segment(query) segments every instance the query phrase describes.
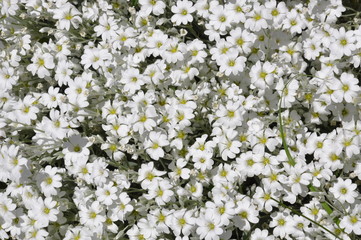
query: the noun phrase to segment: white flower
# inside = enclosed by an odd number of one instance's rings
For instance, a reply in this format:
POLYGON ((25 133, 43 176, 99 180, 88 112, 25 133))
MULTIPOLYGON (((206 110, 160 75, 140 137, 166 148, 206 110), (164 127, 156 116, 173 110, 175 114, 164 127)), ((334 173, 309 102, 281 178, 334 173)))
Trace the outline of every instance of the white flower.
POLYGON ((46 226, 50 223, 48 222, 53 222, 57 221, 58 217, 57 216, 59 212, 57 208, 57 202, 55 201, 50 197, 43 199, 39 197, 36 201, 33 202, 33 206, 31 210, 30 211, 34 212, 37 216, 38 217, 38 221, 40 222, 46 226))
POLYGON ((130 198, 126 192, 123 192, 119 194, 119 198, 115 201, 114 200, 113 205, 110 206, 112 217, 117 219, 121 221, 124 221, 127 214, 133 211, 134 208, 131 203, 131 199, 130 198))
POLYGON ((91 228, 97 227, 101 227, 102 223, 106 220, 105 216, 105 212, 102 206, 98 201, 94 201, 90 206, 85 206, 81 205, 80 208, 79 215, 80 219, 80 223, 91 228))
POLYGON ((361 225, 360 206, 358 203, 353 210, 348 214, 342 217, 341 221, 340 222, 340 227, 345 229, 344 230, 344 231, 349 234, 352 232, 357 235, 361 235, 361 225))
POLYGON ((224 74, 227 76, 228 76, 232 74, 235 75, 238 73, 243 71, 245 67, 246 58, 242 56, 239 56, 237 51, 234 51, 234 49, 231 49, 231 50, 225 57, 220 60, 219 64, 220 68, 220 72, 226 73, 224 74))
POLYGON ((355 190, 357 187, 357 185, 353 183, 352 182, 350 179, 343 180, 342 178, 338 178, 338 180, 329 190, 334 196, 337 200, 339 200, 342 204, 346 202, 350 203, 350 204, 354 203, 355 199, 358 195, 358 194, 355 190))
POLYGON ((273 231, 273 235, 277 237, 278 236, 282 238, 291 233, 294 231, 293 220, 288 211, 283 211, 285 212, 278 212, 271 215, 272 219, 272 220, 269 225, 269 226, 273 228, 274 227, 273 231))
POLYGON ((185 167, 187 165, 187 161, 184 160, 186 159, 180 158, 175 162, 172 162, 169 166, 170 169, 174 171, 169 173, 170 178, 176 179, 180 178, 185 179, 189 179, 190 175, 190 169, 189 169, 185 167))
POLYGON ((141 167, 138 172, 138 176, 137 181, 140 182, 141 182, 141 187, 144 189, 148 189, 154 182, 159 180, 161 178, 158 176, 161 176, 165 174, 167 172, 156 170, 158 169, 154 168, 154 162, 150 162, 147 164, 142 164, 141 167))
POLYGON ((321 51, 322 51, 321 44, 321 42, 315 39, 308 39, 303 43, 304 49, 304 55, 306 59, 310 60, 314 60, 319 56, 321 51))
POLYGON ((31 121, 31 120, 35 120, 37 117, 37 113, 39 112, 39 108, 35 106, 35 105, 37 101, 34 97, 33 97, 29 95, 25 96, 23 100, 21 100, 15 105, 14 105, 16 121, 29 125, 30 125, 31 121))
POLYGON ((185 236, 188 236, 196 222, 196 218, 193 217, 193 211, 184 209, 182 209, 174 212, 172 215, 170 227, 173 229, 175 236, 179 236, 181 233, 185 236))
POLYGON ((99 19, 99 25, 94 28, 94 30, 97 34, 97 36, 101 36, 104 41, 111 39, 117 36, 116 31, 118 28, 117 22, 113 19, 115 18, 111 16, 109 17, 105 14, 103 14, 99 19))
POLYGON ((213 154, 212 152, 204 151, 197 151, 192 154, 192 160, 194 163, 194 167, 203 171, 212 169, 214 162, 212 159, 213 154))
POLYGON ((156 204, 159 206, 165 205, 165 204, 171 200, 171 198, 174 194, 175 193, 171 190, 172 186, 167 180, 161 180, 157 181, 153 184, 149 186, 148 190, 148 194, 145 195, 145 198, 149 200, 151 199, 155 199, 156 204))
POLYGON ((195 12, 195 9, 192 2, 187 0, 179 0, 178 2, 177 0, 176 6, 172 6, 171 9, 171 11, 175 14, 171 17, 171 21, 175 23, 175 25, 186 24, 193 21, 193 15, 192 17, 191 13, 195 12))
POLYGON ((352 53, 356 48, 354 44, 355 40, 354 32, 352 31, 346 31, 344 27, 343 27, 338 30, 336 29, 333 30, 332 34, 334 37, 334 42, 330 44, 331 55, 335 56, 339 60, 343 55, 350 56, 352 53))
POLYGON ((254 65, 253 65, 249 74, 251 78, 252 85, 254 85, 250 87, 256 88, 265 89, 266 85, 271 86, 273 85, 275 77, 276 67, 276 66, 269 62, 268 61, 262 64, 262 63, 263 62, 259 61, 254 65))
POLYGON ((223 32, 228 28, 230 27, 233 20, 233 15, 234 15, 233 11, 227 10, 222 6, 216 5, 212 5, 211 9, 210 7, 211 14, 209 17, 210 21, 209 22, 212 27, 216 30, 223 32))
POLYGON ((243 231, 247 231, 251 230, 250 223, 258 223, 259 221, 258 215, 259 215, 258 211, 251 201, 250 198, 246 197, 237 203, 237 205, 235 209, 236 217, 234 220, 237 227, 243 231))
POLYGON ((211 212, 206 210, 206 212, 205 213, 200 215, 197 222, 198 227, 196 231, 200 236, 201 239, 210 240, 218 240, 220 235, 224 232, 223 231, 221 223, 221 219, 216 215, 211 212))
POLYGON ((53 17, 58 20, 57 25, 58 25, 60 29, 64 29, 68 31, 69 31, 71 24, 74 28, 78 28, 79 25, 82 21, 81 17, 77 15, 81 15, 81 14, 72 4, 68 3, 67 3, 60 8, 58 8, 54 11, 54 15, 53 17))
POLYGON ((141 11, 144 12, 145 15, 150 15, 148 14, 152 13, 157 16, 158 16, 164 13, 164 8, 165 10, 166 4, 162 1, 164 0, 140 0, 139 3, 141 6, 141 11))
POLYGON ((53 60, 53 56, 49 53, 46 53, 36 52, 32 58, 32 64, 31 64, 27 66, 27 70, 32 72, 33 75, 37 74, 40 77, 38 78, 42 78, 50 76, 50 71, 48 70, 54 69, 55 65, 53 60))
POLYGON ((9 64, 7 64, 5 63, 3 68, 0 68, 0 88, 4 89, 4 90, 8 89, 12 89, 13 84, 14 85, 18 82, 19 76, 17 76, 17 75, 14 68, 10 67, 9 64))
POLYGON ((108 51, 107 49, 101 49, 95 48, 91 49, 87 48, 89 49, 85 49, 84 53, 81 58, 81 64, 83 64, 85 69, 87 69, 91 66, 95 69, 97 70, 99 67, 103 67, 107 65, 108 64, 107 61, 111 60, 112 56, 108 51))
POLYGON ((271 198, 276 198, 275 193, 275 191, 268 187, 262 187, 264 188, 258 187, 256 188, 256 192, 253 197, 258 206, 262 209, 264 208, 267 212, 271 212, 273 208, 278 206, 278 203, 271 198))
POLYGON ((238 27, 239 28, 234 29, 230 31, 230 36, 227 37, 227 41, 232 43, 236 46, 240 53, 241 54, 248 54, 251 52, 251 48, 253 45, 256 39, 256 35, 247 31, 246 29, 242 31, 242 29, 238 27))
POLYGON ((143 84, 144 86, 144 81, 142 75, 140 74, 138 69, 133 68, 129 68, 122 73, 122 77, 120 81, 121 83, 125 84, 124 86, 124 90, 128 92, 130 93, 128 94, 133 94, 138 90, 140 89, 143 84))
POLYGON ((66 161, 76 161, 80 158, 86 158, 89 156, 90 152, 91 151, 87 148, 92 144, 85 138, 84 138, 79 135, 72 135, 69 139, 69 141, 64 143, 64 148, 62 152, 66 155, 65 156, 66 161))
POLYGON ((117 187, 113 186, 114 185, 113 182, 109 182, 111 183, 105 184, 101 187, 98 187, 98 188, 95 193, 98 201, 108 206, 112 204, 114 200, 118 199, 117 198, 116 192, 117 194, 117 187))
POLYGON ((249 29, 252 31, 257 32, 263 29, 267 28, 268 25, 267 20, 268 18, 269 20, 270 16, 268 9, 265 8, 264 5, 260 5, 260 4, 256 2, 253 6, 253 10, 248 13, 247 14, 248 17, 245 23, 245 28, 249 29))
POLYGON ((288 13, 287 13, 286 17, 283 21, 283 29, 286 30, 284 29, 291 30, 289 31, 293 34, 297 33, 301 33, 304 27, 305 28, 306 26, 303 18, 303 15, 301 15, 294 9, 293 9, 288 13))
POLYGON ((49 197, 58 193, 58 189, 62 186, 61 182, 62 178, 58 173, 58 169, 54 167, 52 168, 50 165, 46 166, 43 173, 38 175, 38 181, 40 182, 40 186, 42 191, 46 197, 49 197))
POLYGON ((145 148, 147 153, 149 154, 152 159, 157 160, 160 158, 164 157, 164 150, 161 148, 168 145, 170 143, 169 142, 166 135, 159 132, 152 131, 151 133, 150 131, 148 138, 145 140, 144 145, 145 148))
POLYGON ((344 100, 347 102, 352 103, 354 102, 354 98, 358 96, 358 92, 360 91, 360 87, 358 85, 359 82, 357 78, 354 77, 354 75, 349 73, 343 72, 340 77, 340 81, 333 81, 331 85, 330 83, 330 88, 334 91, 332 95, 336 101, 337 102, 341 102, 344 100))
POLYGON ((274 236, 268 234, 268 230, 262 230, 258 228, 256 228, 255 231, 253 231, 250 237, 250 240, 257 240, 261 239, 266 240, 274 240, 274 236))

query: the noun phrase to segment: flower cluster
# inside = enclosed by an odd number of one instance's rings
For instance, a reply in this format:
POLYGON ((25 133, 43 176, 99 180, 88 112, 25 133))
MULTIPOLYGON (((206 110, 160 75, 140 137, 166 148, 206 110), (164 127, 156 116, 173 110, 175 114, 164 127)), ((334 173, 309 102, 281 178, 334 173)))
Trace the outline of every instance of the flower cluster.
POLYGON ((166 239, 187 240, 268 239, 357 239, 361 237, 361 160, 360 156, 361 140, 361 29, 358 12, 343 6, 341 0, 310 1, 246 0, 219 1, 215 0, 109 0, 87 1, 49 0, 2 0, 0 7, 0 239, 62 239, 66 240, 115 239, 145 240, 166 239))

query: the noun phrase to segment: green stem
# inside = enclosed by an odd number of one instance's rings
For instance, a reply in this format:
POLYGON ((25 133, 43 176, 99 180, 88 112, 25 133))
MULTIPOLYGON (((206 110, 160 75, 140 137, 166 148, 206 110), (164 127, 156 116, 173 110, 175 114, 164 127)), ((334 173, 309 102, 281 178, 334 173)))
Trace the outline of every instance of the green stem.
POLYGON ((278 108, 278 112, 279 122, 280 128, 279 128, 282 141, 283 146, 287 157, 288 158, 288 162, 291 166, 295 166, 296 164, 296 163, 293 157, 291 156, 288 145, 286 141, 283 125, 282 116, 281 105, 283 98, 283 94, 287 86, 291 81, 288 81, 285 85, 281 92, 279 104, 278 108))
POLYGON ((271 197, 271 199, 275 201, 279 204, 285 208, 289 209, 290 210, 294 213, 306 219, 316 225, 320 227, 326 231, 331 234, 335 237, 341 240, 342 240, 341 238, 331 231, 319 223, 318 223, 315 221, 311 219, 299 212, 295 210, 290 207, 289 207, 281 202, 271 197))
POLYGON ((279 107, 278 113, 279 115, 280 133, 282 141, 283 146, 288 159, 288 163, 292 166, 295 166, 296 163, 292 156, 291 156, 288 145, 286 141, 284 131, 282 119, 281 112, 281 108, 279 107))

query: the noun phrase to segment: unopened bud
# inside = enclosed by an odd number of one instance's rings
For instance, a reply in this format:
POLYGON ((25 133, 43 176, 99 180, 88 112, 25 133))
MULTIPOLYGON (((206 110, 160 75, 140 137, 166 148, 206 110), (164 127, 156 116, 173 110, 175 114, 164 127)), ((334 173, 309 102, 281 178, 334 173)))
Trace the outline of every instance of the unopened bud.
POLYGON ((182 37, 184 36, 189 32, 185 29, 180 29, 180 36, 182 37))

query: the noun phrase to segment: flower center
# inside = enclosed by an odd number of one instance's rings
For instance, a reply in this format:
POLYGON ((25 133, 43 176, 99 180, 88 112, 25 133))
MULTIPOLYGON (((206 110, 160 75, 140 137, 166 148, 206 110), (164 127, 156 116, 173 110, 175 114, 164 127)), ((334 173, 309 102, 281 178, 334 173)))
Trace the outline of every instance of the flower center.
POLYGON ((278 225, 283 226, 285 225, 285 220, 283 219, 279 219, 278 221, 278 225))
POLYGON ((44 66, 45 62, 44 59, 40 58, 39 57, 38 62, 39 67, 44 66))
POLYGON ((350 222, 353 224, 357 223, 358 222, 358 218, 355 216, 351 216, 350 218, 350 222))
POLYGON ((228 63, 229 66, 231 67, 235 66, 235 61, 234 60, 230 60, 228 63))
POLYGON ((229 118, 233 118, 235 116, 235 112, 233 111, 228 111, 227 115, 229 118))
POLYGON ((239 214, 241 218, 242 217, 243 219, 247 219, 248 215, 249 214, 245 211, 244 211, 239 214))
POLYGON ((150 180, 151 182, 155 176, 150 172, 149 172, 146 177, 146 179, 150 180))
POLYGON ((347 194, 348 191, 347 188, 341 188, 340 192, 344 195, 347 194))
POLYGON ((46 179, 46 183, 49 185, 52 184, 53 181, 51 177, 49 177, 46 179))
POLYGON ((89 216, 91 219, 95 219, 97 216, 98 215, 94 212, 91 212, 89 215, 89 216))
POLYGON ((342 39, 340 42, 341 45, 344 46, 348 44, 346 43, 348 43, 346 39, 342 39))
POLYGON ((78 145, 77 144, 74 148, 74 152, 80 152, 81 151, 81 147, 78 145))
POLYGON ((273 9, 275 10, 272 10, 271 14, 273 15, 271 16, 278 16, 279 14, 278 10, 277 9, 273 9))
POLYGON ((213 223, 210 223, 209 222, 208 227, 210 230, 214 230, 215 226, 213 223))
POLYGON ((253 159, 248 159, 247 162, 248 167, 249 166, 253 166, 254 164, 254 163, 253 159))
POLYGON ((257 20, 261 20, 262 16, 259 14, 257 14, 254 16, 254 20, 259 21, 257 20))
POLYGON ((180 220, 178 221, 181 226, 184 226, 186 224, 186 220, 184 218, 180 218, 182 219, 178 219, 180 220))

